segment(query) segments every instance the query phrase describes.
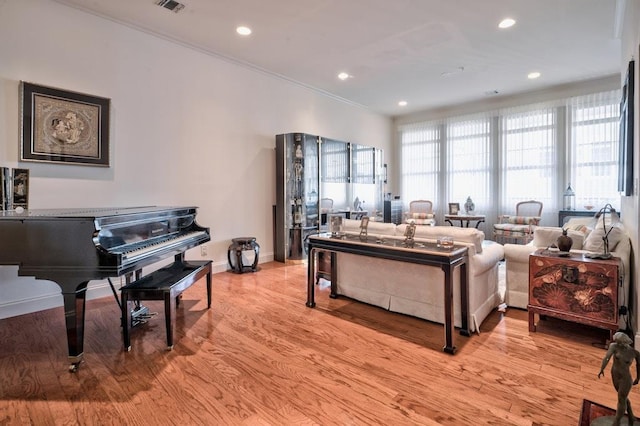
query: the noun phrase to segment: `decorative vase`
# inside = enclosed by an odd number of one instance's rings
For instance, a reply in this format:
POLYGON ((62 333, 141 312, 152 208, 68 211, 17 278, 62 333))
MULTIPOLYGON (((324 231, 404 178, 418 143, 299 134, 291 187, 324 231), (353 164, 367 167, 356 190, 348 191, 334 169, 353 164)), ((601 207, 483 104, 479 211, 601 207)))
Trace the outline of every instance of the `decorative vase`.
POLYGON ((556 244, 558 248, 561 252, 569 252, 571 248, 573 242, 572 238, 568 236, 567 231, 568 230, 564 229, 563 228, 562 235, 558 237, 556 244))
POLYGON ((469 196, 466 201, 464 205, 465 212, 468 214, 472 214, 474 212, 475 208, 475 206, 470 196, 469 196))

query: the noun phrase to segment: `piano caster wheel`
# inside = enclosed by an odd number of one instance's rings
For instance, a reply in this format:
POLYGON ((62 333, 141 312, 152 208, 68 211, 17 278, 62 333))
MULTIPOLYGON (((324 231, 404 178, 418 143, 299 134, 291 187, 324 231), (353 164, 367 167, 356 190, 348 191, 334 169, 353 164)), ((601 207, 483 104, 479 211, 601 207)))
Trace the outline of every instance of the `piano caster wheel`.
POLYGON ((129 346, 125 348, 125 352, 130 352, 131 350, 131 346, 129 346))
POLYGON ((79 367, 79 363, 74 363, 69 366, 69 372, 73 373, 77 372, 79 367))
POLYGON ((167 351, 172 351, 173 349, 173 345, 167 347, 167 351))

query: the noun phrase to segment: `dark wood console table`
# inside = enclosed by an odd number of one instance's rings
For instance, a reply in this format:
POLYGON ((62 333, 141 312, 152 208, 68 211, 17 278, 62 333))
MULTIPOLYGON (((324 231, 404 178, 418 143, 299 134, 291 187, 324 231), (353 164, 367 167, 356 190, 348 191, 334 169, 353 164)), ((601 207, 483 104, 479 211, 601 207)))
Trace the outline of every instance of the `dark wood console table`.
MULTIPOLYGON (((330 234, 310 235, 308 241, 309 254, 307 287, 308 287, 306 307, 315 307, 316 258, 318 250, 328 251, 332 253, 346 253, 392 260, 440 267, 444 273, 445 346, 442 351, 453 354, 457 351, 453 341, 454 328, 453 289, 453 271, 460 266, 460 296, 462 322, 460 331, 461 335, 470 336, 469 324, 468 269, 468 248, 463 246, 455 246, 451 249, 438 248, 435 243, 428 243, 416 242, 411 246, 407 246, 403 239, 387 239, 381 241, 371 236, 362 238, 358 235, 348 235, 332 238, 330 234)), ((337 297, 337 280, 339 279, 334 261, 331 270, 331 297, 337 297)))

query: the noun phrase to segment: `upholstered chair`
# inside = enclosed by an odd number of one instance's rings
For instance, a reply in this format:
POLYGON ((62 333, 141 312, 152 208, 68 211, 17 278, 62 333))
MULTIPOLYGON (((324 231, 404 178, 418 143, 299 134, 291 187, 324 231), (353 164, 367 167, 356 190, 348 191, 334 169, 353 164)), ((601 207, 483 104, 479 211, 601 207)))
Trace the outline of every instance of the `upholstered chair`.
POLYGON ((409 212, 405 213, 405 223, 414 223, 417 225, 429 225, 434 226, 436 223, 435 216, 433 213, 433 205, 432 201, 426 200, 415 200, 410 202, 409 207, 409 212))
POLYGON ((526 244, 533 239, 533 232, 535 228, 540 223, 543 204, 541 201, 530 200, 520 202, 516 204, 516 215, 500 215, 498 218, 498 223, 494 224, 494 240, 502 244, 507 243, 526 244))

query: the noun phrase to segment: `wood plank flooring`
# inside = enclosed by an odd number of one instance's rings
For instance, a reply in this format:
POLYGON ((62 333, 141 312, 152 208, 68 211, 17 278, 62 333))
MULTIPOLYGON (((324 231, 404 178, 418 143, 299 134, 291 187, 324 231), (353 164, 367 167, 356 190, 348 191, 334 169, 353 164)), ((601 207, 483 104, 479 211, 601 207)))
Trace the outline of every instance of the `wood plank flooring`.
MULTIPOLYGON (((0 320, 0 425, 91 425, 95 424, 170 425, 577 425, 583 398, 614 408, 617 401, 608 370, 602 380, 597 377, 608 332, 551 319, 541 321, 537 333, 529 333, 526 311, 510 309, 504 315, 496 311, 482 324, 480 336, 455 336, 459 351, 454 356, 443 353, 443 326, 390 312, 345 298, 330 299, 328 285, 320 284, 315 309, 306 308, 306 265, 266 263, 258 273, 234 274, 226 272, 213 275, 213 307, 207 311, 204 280, 187 289, 177 313, 174 350, 166 351, 162 301, 144 303, 159 314, 147 324, 132 330, 132 351, 123 352, 119 310, 112 297, 87 302, 85 359, 77 373, 68 372, 63 308, 0 320)), ((640 411, 640 391, 635 386, 631 396, 633 407, 640 411)))

